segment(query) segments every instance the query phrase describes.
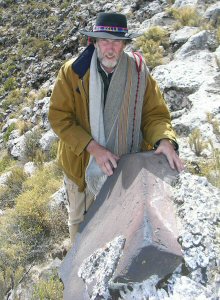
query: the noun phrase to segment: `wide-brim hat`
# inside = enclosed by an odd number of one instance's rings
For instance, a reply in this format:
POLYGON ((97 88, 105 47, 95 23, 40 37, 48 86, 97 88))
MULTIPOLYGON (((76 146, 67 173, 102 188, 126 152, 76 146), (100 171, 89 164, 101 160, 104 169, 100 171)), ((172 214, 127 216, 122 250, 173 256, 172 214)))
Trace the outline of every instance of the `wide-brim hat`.
POLYGON ((93 38, 117 39, 128 40, 130 40, 139 36, 141 34, 134 33, 130 33, 128 32, 127 21, 126 16, 122 14, 116 13, 99 13, 97 16, 96 23, 94 27, 93 26, 93 31, 88 31, 80 30, 80 33, 93 38))

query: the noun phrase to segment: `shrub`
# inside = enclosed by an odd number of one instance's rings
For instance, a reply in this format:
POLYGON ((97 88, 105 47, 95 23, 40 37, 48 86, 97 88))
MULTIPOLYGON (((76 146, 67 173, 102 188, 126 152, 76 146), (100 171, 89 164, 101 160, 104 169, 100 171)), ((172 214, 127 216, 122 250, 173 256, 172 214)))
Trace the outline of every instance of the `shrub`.
POLYGON ((25 243, 29 244, 31 248, 34 248, 33 256, 42 255, 47 248, 52 246, 50 245, 51 239, 56 239, 66 231, 66 218, 63 211, 58 207, 50 206, 50 195, 57 191, 61 184, 60 173, 55 165, 50 166, 41 169, 33 176, 26 180, 23 187, 23 193, 19 195, 16 200, 15 215, 15 222, 22 233, 22 239, 25 243))
POLYGON ((167 48, 169 45, 168 36, 168 32, 164 29, 158 26, 154 26, 156 27, 151 27, 149 30, 144 33, 144 35, 138 38, 137 39, 135 43, 135 48, 139 48, 143 54, 147 64, 150 68, 154 68, 154 67, 163 63, 163 58, 164 48, 167 48))
POLYGON ((18 105, 22 103, 23 103, 24 98, 23 95, 22 91, 20 89, 16 89, 12 91, 11 91, 2 102, 2 108, 5 110, 7 110, 10 104, 11 105, 18 105))
POLYGON ((20 42, 20 49, 18 50, 22 51, 23 55, 29 56, 38 54, 39 58, 43 58, 43 57, 47 52, 50 49, 51 45, 50 41, 44 39, 38 38, 34 36, 30 36, 32 30, 35 34, 36 30, 33 24, 31 26, 31 23, 27 29, 26 29, 28 36, 24 34, 20 42))
POLYGON ((37 90, 39 91, 35 90, 30 90, 28 93, 26 100, 28 104, 28 105, 33 107, 35 103, 36 100, 40 100, 44 98, 46 95, 47 97, 47 90, 42 88, 43 89, 37 90))
POLYGON ((60 34, 54 37, 54 42, 57 43, 62 42, 63 41, 65 37, 62 35, 60 34))
POLYGON ((28 131, 29 131, 31 127, 31 123, 28 121, 22 120, 18 120, 17 124, 16 122, 16 127, 19 131, 19 134, 22 135, 28 131))
POLYGON ((201 175, 207 177, 208 181, 212 184, 218 188, 220 188, 220 150, 214 148, 212 142, 210 142, 210 145, 212 149, 212 155, 205 161, 203 161, 200 163, 201 175))
POLYGON ((199 16, 197 11, 196 8, 189 7, 185 6, 186 7, 178 8, 174 8, 172 7, 167 10, 170 16, 171 16, 178 21, 179 27, 188 26, 195 26, 197 27, 201 25, 202 21, 201 17, 199 16))
POLYGON ((34 288, 34 292, 32 296, 31 300, 43 300, 47 299, 54 300, 59 300, 63 299, 63 285, 58 276, 55 272, 49 279, 50 280, 45 280, 41 279, 36 285, 34 288))
POLYGON ((14 160, 12 160, 12 158, 7 154, 1 153, 0 164, 0 174, 4 172, 6 170, 8 169, 6 168, 10 168, 14 162, 14 160))
POLYGON ((1 217, 0 238, 0 295, 1 299, 5 299, 5 295, 11 288, 15 288, 18 284, 22 277, 25 271, 25 265, 27 262, 27 248, 24 244, 20 243, 13 243, 14 234, 12 230, 9 230, 8 224, 12 224, 13 220, 10 215, 10 213, 1 217))
MULTIPOLYGON (((38 170, 35 175, 26 179, 23 184, 23 188, 22 193, 16 199, 16 204, 13 209, 7 209, 6 213, 1 217, 0 222, 0 295, 11 289, 16 287, 19 282, 29 267, 39 259, 45 257, 49 249, 53 248, 53 245, 66 237, 67 235, 66 215, 64 210, 57 206, 51 205, 50 197, 61 186, 61 173, 55 164, 51 164, 46 167, 38 170)), ((48 283, 48 288, 54 289, 52 283, 48 283)))
POLYGON ((47 90, 42 88, 38 91, 37 95, 37 99, 40 100, 44 98, 46 95, 47 97, 47 90))
POLYGON ((54 141, 51 145, 49 152, 49 160, 53 160, 56 159, 58 146, 58 141, 54 141))
POLYGON ((5 81, 4 86, 3 85, 5 91, 9 91, 14 89, 16 86, 16 80, 12 77, 13 78, 9 78, 5 81))
POLYGON ((214 116, 210 113, 207 113, 207 122, 212 125, 213 131, 213 132, 217 137, 218 138, 220 139, 220 123, 218 119, 213 117, 214 116))
POLYGON ((216 36, 217 34, 217 38, 219 44, 220 42, 220 26, 218 26, 216 36))
POLYGON ((159 44, 166 48, 167 47, 169 46, 169 35, 168 31, 163 28, 159 26, 156 26, 149 28, 150 29, 146 32, 145 32, 144 36, 139 38, 141 40, 139 41, 145 42, 147 40, 153 40, 155 42, 159 42, 159 44))
POLYGON ((23 172, 23 168, 19 167, 14 167, 7 179, 5 188, 1 189, 0 196, 0 208, 4 208, 3 209, 10 207, 10 208, 14 206, 15 202, 15 198, 18 197, 22 190, 22 187, 23 183, 27 177, 27 175, 23 172))
POLYGON ((207 142, 204 141, 201 135, 200 129, 196 128, 198 129, 193 130, 193 131, 189 137, 189 143, 191 150, 195 152, 196 156, 200 156, 203 150, 207 148, 208 146, 207 142))
POLYGON ((45 152, 41 149, 37 149, 35 153, 35 155, 33 161, 34 161, 36 165, 40 166, 44 164, 43 163, 47 161, 47 156, 45 152))
POLYGON ((37 153, 38 149, 39 151, 39 145, 40 147, 39 141, 41 137, 41 133, 39 129, 38 131, 37 129, 30 132, 29 131, 25 137, 25 142, 24 151, 25 155, 29 160, 34 161, 36 157, 37 153))
POLYGON ((147 64, 151 69, 163 63, 163 49, 161 48, 159 43, 152 41, 154 40, 149 40, 147 41, 146 41, 141 50, 142 50, 143 54, 147 64))
POLYGON ((15 123, 11 123, 13 124, 9 125, 6 131, 3 136, 3 140, 5 143, 8 142, 9 139, 12 132, 15 128, 15 123))

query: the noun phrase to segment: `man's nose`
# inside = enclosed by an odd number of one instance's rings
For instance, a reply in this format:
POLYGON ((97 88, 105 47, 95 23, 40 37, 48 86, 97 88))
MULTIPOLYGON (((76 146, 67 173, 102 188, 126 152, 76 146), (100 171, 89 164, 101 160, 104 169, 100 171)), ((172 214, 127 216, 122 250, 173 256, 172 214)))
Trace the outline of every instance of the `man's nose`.
POLYGON ((114 50, 114 42, 112 41, 108 41, 108 42, 107 46, 108 50, 114 50))

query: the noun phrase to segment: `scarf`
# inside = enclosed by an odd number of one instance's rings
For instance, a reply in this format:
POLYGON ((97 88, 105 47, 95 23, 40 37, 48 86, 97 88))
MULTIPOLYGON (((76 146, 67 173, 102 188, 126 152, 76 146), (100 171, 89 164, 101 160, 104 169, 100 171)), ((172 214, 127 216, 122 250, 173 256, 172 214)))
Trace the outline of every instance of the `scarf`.
MULTIPOLYGON (((140 73, 138 93, 137 94, 138 76, 136 63, 132 53, 123 52, 114 72, 108 90, 105 106, 104 105, 104 88, 102 80, 97 68, 97 53, 95 48, 92 58, 90 68, 89 95, 89 110, 91 133, 94 140, 118 156, 129 153, 134 153, 140 151, 140 146, 142 138, 140 127, 143 102, 146 88, 146 80, 148 71, 144 63, 140 73)), ((92 194, 96 197, 105 181, 107 177, 97 164, 94 157, 90 154, 90 159, 86 171, 85 177, 87 185, 92 194)))

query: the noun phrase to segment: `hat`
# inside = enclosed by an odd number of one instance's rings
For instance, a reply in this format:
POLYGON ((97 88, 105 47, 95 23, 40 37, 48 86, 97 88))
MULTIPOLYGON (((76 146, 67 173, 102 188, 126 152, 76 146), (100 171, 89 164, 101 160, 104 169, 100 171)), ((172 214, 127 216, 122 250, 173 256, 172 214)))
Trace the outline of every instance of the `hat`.
POLYGON ((97 16, 96 23, 94 27, 92 32, 81 30, 79 32, 90 37, 98 38, 115 39, 131 40, 131 39, 136 37, 140 35, 138 34, 132 33, 128 33, 127 22, 126 16, 122 14, 116 13, 99 13, 97 16))

